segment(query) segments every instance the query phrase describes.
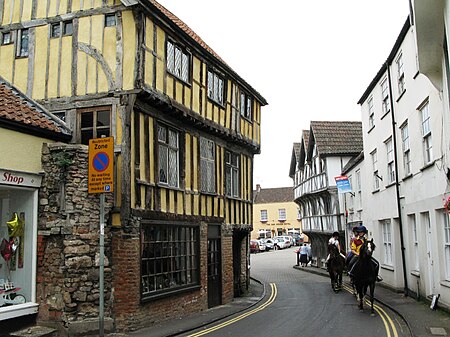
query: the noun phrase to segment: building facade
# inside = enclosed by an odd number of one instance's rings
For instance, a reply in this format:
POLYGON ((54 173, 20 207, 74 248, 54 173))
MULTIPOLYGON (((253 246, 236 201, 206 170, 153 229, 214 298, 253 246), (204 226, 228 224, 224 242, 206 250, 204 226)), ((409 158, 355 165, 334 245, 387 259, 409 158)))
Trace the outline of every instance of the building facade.
POLYGON ((293 191, 292 187, 269 188, 261 188, 258 184, 257 187, 253 192, 254 197, 253 216, 253 230, 251 235, 251 239, 268 238, 285 235, 303 235, 298 205, 293 200, 293 191))
POLYGON ((303 130, 299 149, 298 144, 294 145, 290 168, 290 175, 294 183, 294 202, 299 205, 303 231, 310 238, 312 253, 312 263, 318 266, 322 266, 327 256, 327 243, 333 232, 338 231, 344 238, 345 228, 345 216, 339 204, 339 196, 334 177, 340 176, 343 168, 352 158, 358 156, 362 149, 362 131, 360 122, 343 122, 311 121, 310 130, 303 130))
MULTIPOLYGON (((71 135, 70 131, 64 124, 38 104, 28 98, 6 81, 0 77, 0 150, 2 154, 0 161, 0 293, 10 288, 20 288, 19 294, 23 297, 18 297, 13 301, 7 302, 2 295, 0 302, 0 321, 36 314, 38 310, 36 281, 38 277, 37 268, 37 252, 39 248, 39 242, 37 238, 38 219, 39 190, 42 185, 42 173, 41 154, 43 144, 70 140, 71 135)), ((6 331, 1 324, 2 331, 6 331)))
POLYGON ((194 32, 173 14, 154 0, 45 2, 35 0, 19 5, 13 1, 2 1, 0 9, 0 74, 65 122, 72 133, 71 145, 49 145, 43 150, 45 188, 40 191, 40 215, 37 236, 42 243, 43 257, 37 264, 43 279, 37 280, 39 319, 61 323, 69 335, 98 323, 99 282, 98 277, 98 195, 87 193, 88 142, 92 138, 114 137, 114 192, 106 195, 106 218, 105 319, 110 329, 123 330, 135 329, 225 303, 246 290, 249 280, 247 264, 248 242, 252 225, 252 187, 253 155, 260 153, 261 107, 267 104, 266 100, 230 67, 194 32), (54 156, 63 157, 62 180, 57 177, 54 156))
POLYGON ((364 141, 364 163, 361 168, 362 184, 362 220, 377 244, 376 256, 379 261, 384 282, 395 289, 403 289, 405 293, 423 298, 430 298, 434 295, 440 294, 440 305, 449 307, 450 302, 448 241, 449 233, 449 214, 444 208, 445 201, 449 194, 448 157, 448 109, 444 109, 442 94, 429 79, 419 71, 420 57, 417 56, 416 27, 408 17, 389 56, 358 102, 361 106, 364 141))

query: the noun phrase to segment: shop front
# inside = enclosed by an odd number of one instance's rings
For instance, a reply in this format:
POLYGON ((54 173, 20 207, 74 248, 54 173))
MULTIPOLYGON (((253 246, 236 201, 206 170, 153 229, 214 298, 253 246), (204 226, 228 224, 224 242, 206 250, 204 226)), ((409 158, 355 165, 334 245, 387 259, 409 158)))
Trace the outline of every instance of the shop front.
POLYGON ((0 321, 17 317, 36 314, 39 306, 36 302, 36 276, 38 201, 38 191, 42 178, 37 174, 0 169, 0 321))

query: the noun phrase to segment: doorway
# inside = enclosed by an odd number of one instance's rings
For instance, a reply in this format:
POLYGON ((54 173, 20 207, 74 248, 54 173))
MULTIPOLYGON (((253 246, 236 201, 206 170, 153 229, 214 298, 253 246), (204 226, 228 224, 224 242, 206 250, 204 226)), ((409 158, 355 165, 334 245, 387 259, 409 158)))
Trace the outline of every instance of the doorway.
POLYGON ((222 284, 221 261, 221 225, 208 225, 208 251, 207 253, 208 257, 207 261, 208 265, 208 309, 222 304, 222 284))

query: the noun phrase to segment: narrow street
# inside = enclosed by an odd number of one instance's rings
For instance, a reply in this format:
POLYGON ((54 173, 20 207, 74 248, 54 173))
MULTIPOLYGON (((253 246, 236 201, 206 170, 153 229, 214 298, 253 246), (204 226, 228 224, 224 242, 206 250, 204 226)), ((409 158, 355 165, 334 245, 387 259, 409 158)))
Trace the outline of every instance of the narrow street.
POLYGON ((356 331, 364 331, 364 337, 397 336, 409 336, 406 329, 398 325, 401 319, 388 309, 376 304, 376 313, 372 317, 370 313, 370 309, 366 304, 363 312, 359 311, 355 298, 351 293, 349 286, 344 286, 344 290, 337 294, 332 291, 329 279, 320 275, 299 270, 292 267, 296 262, 295 247, 289 249, 259 253, 251 255, 251 276, 266 284, 266 296, 257 307, 221 322, 191 333, 185 336, 258 336, 262 337, 277 336, 350 336, 356 331))

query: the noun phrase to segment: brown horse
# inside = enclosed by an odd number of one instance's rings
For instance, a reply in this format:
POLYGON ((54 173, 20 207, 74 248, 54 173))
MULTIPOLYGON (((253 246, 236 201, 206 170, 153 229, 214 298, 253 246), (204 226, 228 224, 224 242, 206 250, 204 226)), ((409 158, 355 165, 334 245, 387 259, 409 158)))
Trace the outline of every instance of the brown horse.
POLYGON ((358 306, 361 312, 363 309, 363 300, 369 288, 370 303, 371 305, 371 314, 373 317, 374 313, 373 303, 374 301, 374 294, 376 279, 376 272, 374 264, 372 261, 372 255, 375 248, 375 244, 373 243, 373 239, 369 240, 366 240, 361 247, 360 252, 358 259, 355 264, 352 271, 353 277, 352 276, 354 288, 356 290, 357 298, 359 302, 358 306))
POLYGON ((328 262, 328 268, 332 287, 333 291, 338 292, 342 289, 342 277, 345 263, 345 259, 341 255, 337 246, 333 244, 328 244, 328 251, 330 255, 328 262))

